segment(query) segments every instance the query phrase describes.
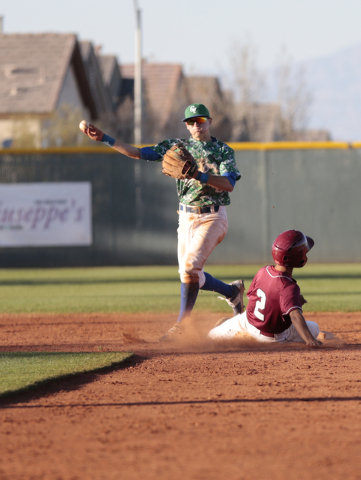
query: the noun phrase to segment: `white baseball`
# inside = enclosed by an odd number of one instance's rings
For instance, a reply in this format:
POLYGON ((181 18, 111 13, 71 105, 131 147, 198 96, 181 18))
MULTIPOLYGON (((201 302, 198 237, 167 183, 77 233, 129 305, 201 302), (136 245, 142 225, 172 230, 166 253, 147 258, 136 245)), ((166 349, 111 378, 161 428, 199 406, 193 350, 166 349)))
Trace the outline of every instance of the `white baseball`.
POLYGON ((90 127, 89 126, 89 124, 84 120, 82 120, 79 125, 79 129, 83 131, 84 132, 86 128, 90 127))

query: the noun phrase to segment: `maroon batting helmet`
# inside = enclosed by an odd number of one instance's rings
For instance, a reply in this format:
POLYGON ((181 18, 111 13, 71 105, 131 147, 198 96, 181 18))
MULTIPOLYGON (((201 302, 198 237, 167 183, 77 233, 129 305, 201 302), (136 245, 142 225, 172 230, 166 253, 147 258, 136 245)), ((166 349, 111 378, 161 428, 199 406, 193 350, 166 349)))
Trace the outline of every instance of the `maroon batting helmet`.
POLYGON ((314 245, 314 240, 297 230, 289 230, 280 234, 273 243, 272 248, 272 255, 275 263, 282 266, 298 268, 303 267, 307 261, 307 253, 314 245))

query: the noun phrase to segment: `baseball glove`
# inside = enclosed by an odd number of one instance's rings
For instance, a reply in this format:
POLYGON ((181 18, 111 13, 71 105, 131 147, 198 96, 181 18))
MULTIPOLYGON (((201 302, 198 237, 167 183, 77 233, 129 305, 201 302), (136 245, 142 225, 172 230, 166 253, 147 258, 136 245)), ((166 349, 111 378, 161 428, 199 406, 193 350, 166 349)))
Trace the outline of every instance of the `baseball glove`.
POLYGON ((193 174, 197 168, 197 165, 193 157, 185 147, 182 143, 178 143, 166 152, 163 158, 162 165, 162 172, 166 175, 178 179, 182 179, 191 178, 193 174))

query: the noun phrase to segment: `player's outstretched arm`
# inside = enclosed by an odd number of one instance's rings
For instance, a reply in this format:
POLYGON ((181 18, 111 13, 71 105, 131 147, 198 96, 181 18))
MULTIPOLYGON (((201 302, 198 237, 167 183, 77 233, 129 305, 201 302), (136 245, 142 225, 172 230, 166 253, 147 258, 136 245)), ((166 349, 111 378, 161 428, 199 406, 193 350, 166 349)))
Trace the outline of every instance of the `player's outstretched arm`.
POLYGON ((291 320, 297 331, 307 345, 316 347, 322 345, 322 342, 314 338, 310 331, 304 318, 300 310, 299 309, 291 311, 290 316, 291 320))
POLYGON ((82 121, 79 126, 80 130, 86 135, 90 138, 95 141, 100 141, 110 146, 120 153, 132 158, 136 159, 140 159, 141 157, 139 148, 133 146, 119 140, 115 140, 108 136, 103 133, 100 129, 93 125, 84 121, 82 121))

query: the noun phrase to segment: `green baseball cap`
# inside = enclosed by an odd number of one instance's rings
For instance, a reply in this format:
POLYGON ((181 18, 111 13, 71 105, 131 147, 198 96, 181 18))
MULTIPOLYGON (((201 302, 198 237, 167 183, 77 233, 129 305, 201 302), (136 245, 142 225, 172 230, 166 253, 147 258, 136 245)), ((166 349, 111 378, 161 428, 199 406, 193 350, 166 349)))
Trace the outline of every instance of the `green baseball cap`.
POLYGON ((210 117, 210 114, 207 108, 202 104, 194 103, 187 107, 185 111, 185 117, 182 122, 184 122, 189 119, 203 116, 206 117, 210 117))

